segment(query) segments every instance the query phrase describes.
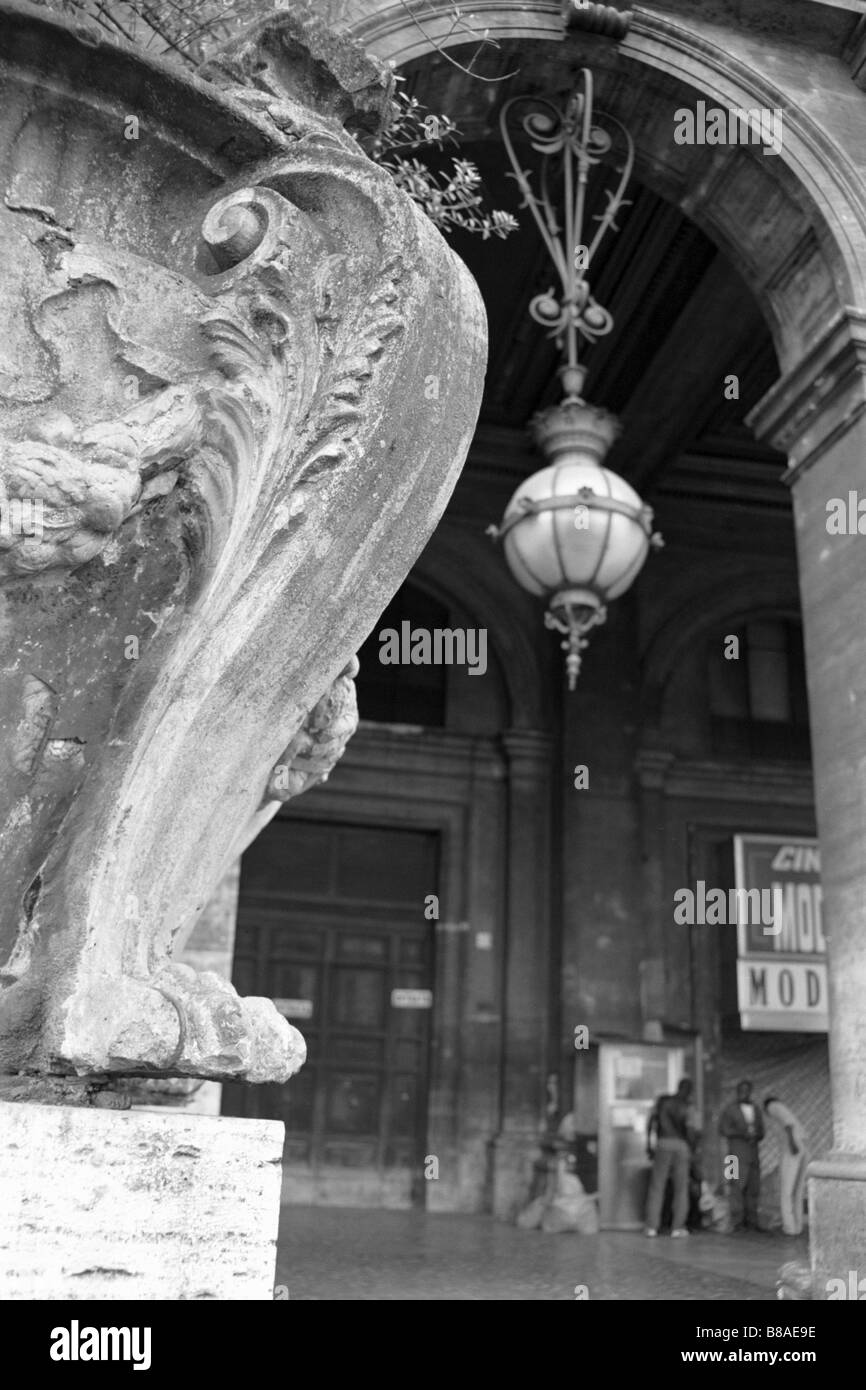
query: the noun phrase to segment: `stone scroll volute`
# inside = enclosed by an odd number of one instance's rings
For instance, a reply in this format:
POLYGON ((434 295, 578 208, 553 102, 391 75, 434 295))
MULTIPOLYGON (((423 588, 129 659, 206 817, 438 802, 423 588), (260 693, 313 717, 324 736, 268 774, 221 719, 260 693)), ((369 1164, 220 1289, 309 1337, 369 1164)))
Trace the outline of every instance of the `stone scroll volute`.
POLYGON ((474 283, 434 229, 343 129, 342 120, 370 121, 388 86, 371 61, 296 17, 259 26, 201 81, 22 7, 0 2, 0 296, 8 329, 0 346, 0 507, 23 522, 0 533, 0 760, 0 1070, 286 1079, 304 1060, 304 1041, 266 999, 240 999, 227 983, 172 962, 173 943, 186 935, 228 864, 280 802, 324 776, 355 726, 352 656, 409 569, 446 505, 469 446, 480 398, 485 349, 484 316, 474 283))

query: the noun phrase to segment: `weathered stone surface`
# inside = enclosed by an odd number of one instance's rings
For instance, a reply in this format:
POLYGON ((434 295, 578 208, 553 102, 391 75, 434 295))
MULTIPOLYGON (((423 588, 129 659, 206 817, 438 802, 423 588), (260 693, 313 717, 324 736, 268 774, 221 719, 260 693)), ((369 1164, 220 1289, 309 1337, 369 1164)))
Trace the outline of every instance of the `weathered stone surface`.
POLYGON ((293 103, 305 103, 353 128, 376 132, 388 117, 392 79, 389 70, 361 48, 339 38, 303 0, 297 0, 292 11, 264 18, 224 47, 219 55, 203 67, 202 76, 221 85, 242 85, 249 90, 242 98, 266 113, 283 130, 294 131, 293 103))
MULTIPOLYGON (((213 895, 185 941, 179 938, 175 944, 175 958, 197 970, 212 970, 223 979, 230 980, 233 972, 240 870, 239 859, 221 879, 213 895)), ((150 1080, 140 1078, 126 1082, 136 1089, 134 1103, 156 1106, 170 1105, 187 1113, 218 1115, 221 1109, 222 1085, 219 1081, 184 1078, 150 1080)))
POLYGON ((0 1102, 0 1181, 4 1195, 0 1216, 0 1297, 5 1299, 96 1300, 272 1299, 281 1173, 282 1123, 134 1111, 118 1114, 103 1110, 0 1102))
POLYGON ((163 1085, 167 1086, 180 1085, 194 1086, 203 1084, 186 1078, 178 1081, 148 1081, 138 1078, 116 1080, 105 1075, 100 1076, 92 1075, 86 1078, 66 1075, 57 1076, 43 1075, 0 1075, 0 1101, 15 1102, 29 1102, 34 1104, 91 1107, 103 1109, 130 1109, 133 1099, 131 1088, 163 1085))
POLYGON ((173 963, 151 977, 147 984, 127 978, 90 977, 69 1001, 65 1021, 65 1047, 78 1072, 149 1069, 170 1075, 176 1062, 194 1074, 216 1076, 246 1075, 250 1080, 288 1079, 303 1063, 307 1052, 302 1036, 266 999, 239 998, 230 982, 210 971, 198 972, 184 963, 173 963))
POLYGON ((866 1294, 866 1156, 832 1151, 809 1166, 808 1189, 812 1297, 817 1300, 855 1299, 860 1302, 866 1294))
POLYGON ((809 1266, 799 1261, 789 1261, 781 1265, 778 1271, 776 1282, 777 1298, 783 1301, 810 1301, 812 1297, 812 1280, 809 1266))
POLYGON ((0 547, 0 1070, 286 1079, 303 1061, 303 1042, 267 1000, 242 1001, 224 981, 170 964, 222 875, 282 800, 325 778, 354 727, 351 657, 405 575, 446 505, 471 439, 480 398, 485 350, 483 312, 475 286, 436 231, 340 124, 378 120, 389 91, 380 67, 296 14, 277 17, 236 41, 207 82, 3 0, 0 10, 0 189, 0 295, 7 329, 0 347, 0 506, 39 504, 39 534, 9 533, 0 547))

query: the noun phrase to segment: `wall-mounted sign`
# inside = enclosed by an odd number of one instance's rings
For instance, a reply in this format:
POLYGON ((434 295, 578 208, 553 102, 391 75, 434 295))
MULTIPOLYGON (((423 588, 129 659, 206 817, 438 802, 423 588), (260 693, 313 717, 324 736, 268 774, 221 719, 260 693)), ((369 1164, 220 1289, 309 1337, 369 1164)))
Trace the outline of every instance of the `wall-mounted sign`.
POLYGON ((432 1007, 433 999, 432 991, 425 989, 393 989, 390 998, 391 1005, 396 1008, 417 1009, 428 1009, 432 1007))
POLYGON ((311 1019, 313 1015, 313 1000, 307 999, 289 999, 275 998, 273 1002, 278 1012, 282 1013, 287 1018, 311 1019))
POLYGON ((828 993, 825 938, 823 930, 819 843, 815 838, 742 834, 734 836, 735 876, 738 899, 738 1003, 743 1030, 801 1032, 826 1032, 828 1028, 828 993))
POLYGON ((617 1076, 627 1079, 634 1079, 641 1076, 643 1064, 641 1056, 624 1054, 618 1054, 615 1059, 615 1070, 617 1076))

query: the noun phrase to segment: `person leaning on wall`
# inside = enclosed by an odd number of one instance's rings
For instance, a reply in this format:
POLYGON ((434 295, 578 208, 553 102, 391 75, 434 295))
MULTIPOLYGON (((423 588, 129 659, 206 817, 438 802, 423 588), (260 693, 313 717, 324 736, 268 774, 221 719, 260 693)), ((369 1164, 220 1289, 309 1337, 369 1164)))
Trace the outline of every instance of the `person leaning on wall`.
POLYGON ((783 1234, 794 1236, 800 1235, 803 1230, 803 1204, 808 1158, 805 1129, 795 1114, 775 1096, 769 1094, 764 1100, 764 1110, 784 1131, 780 1164, 780 1202, 783 1234))

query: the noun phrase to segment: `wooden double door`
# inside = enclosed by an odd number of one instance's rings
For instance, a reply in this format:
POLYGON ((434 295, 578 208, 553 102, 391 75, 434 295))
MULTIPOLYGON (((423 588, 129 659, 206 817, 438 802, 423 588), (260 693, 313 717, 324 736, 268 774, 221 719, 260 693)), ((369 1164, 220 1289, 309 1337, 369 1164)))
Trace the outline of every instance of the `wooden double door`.
POLYGON ((424 919, 424 897, 436 865, 436 836, 393 829, 282 821, 266 828, 267 845, 254 844, 243 864, 233 980, 240 994, 267 995, 306 1038, 309 1058, 299 1073, 283 1086, 224 1086, 223 1113, 279 1119, 287 1125, 285 1156, 289 1194, 299 1199, 372 1202, 398 1205, 422 1201, 433 995, 433 923, 424 919), (306 856, 302 871, 295 875, 299 855, 306 856))

